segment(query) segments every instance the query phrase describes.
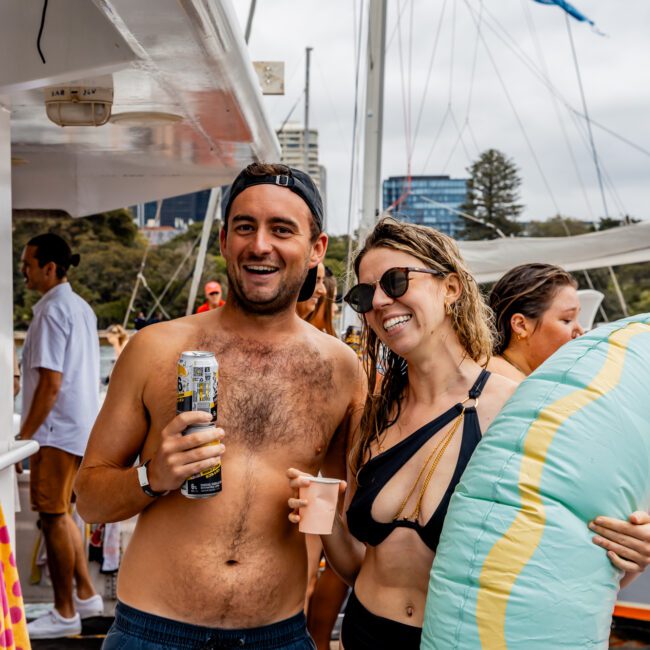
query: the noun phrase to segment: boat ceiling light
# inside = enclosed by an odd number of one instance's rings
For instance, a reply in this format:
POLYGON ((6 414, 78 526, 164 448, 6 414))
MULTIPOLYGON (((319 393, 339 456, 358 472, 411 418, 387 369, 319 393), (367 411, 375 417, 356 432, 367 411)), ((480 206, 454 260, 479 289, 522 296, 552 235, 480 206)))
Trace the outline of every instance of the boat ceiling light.
POLYGON ((45 101, 47 117, 58 126, 100 126, 106 123, 110 118, 113 101, 113 84, 112 75, 104 75, 93 79, 80 80, 45 88, 45 101))

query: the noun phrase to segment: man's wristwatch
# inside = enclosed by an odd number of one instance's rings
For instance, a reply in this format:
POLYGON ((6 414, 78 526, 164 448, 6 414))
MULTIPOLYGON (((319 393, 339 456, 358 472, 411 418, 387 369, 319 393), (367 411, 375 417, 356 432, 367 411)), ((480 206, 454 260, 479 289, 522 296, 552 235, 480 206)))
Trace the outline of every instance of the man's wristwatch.
POLYGON ((170 491, 166 491, 158 492, 153 490, 150 486, 147 471, 147 466, 151 460, 147 460, 147 461, 138 467, 137 466, 137 471, 139 483, 144 493, 148 496, 153 498, 167 495, 170 491))

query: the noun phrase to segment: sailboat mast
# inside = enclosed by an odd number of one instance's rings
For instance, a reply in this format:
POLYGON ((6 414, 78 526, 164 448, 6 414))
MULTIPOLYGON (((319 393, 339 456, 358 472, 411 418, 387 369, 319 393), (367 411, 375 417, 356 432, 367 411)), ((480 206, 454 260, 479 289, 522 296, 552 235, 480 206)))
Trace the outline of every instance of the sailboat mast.
POLYGON ((370 0, 369 11, 368 51, 367 70, 363 173, 362 215, 359 231, 359 241, 361 245, 376 222, 380 211, 380 193, 382 150, 385 56, 387 0, 370 0))
POLYGON ((304 131, 303 136, 304 158, 304 172, 308 174, 310 173, 309 166, 309 142, 310 138, 309 127, 309 116, 310 82, 310 60, 312 47, 306 47, 306 53, 305 88, 304 93, 305 97, 304 110, 304 131))

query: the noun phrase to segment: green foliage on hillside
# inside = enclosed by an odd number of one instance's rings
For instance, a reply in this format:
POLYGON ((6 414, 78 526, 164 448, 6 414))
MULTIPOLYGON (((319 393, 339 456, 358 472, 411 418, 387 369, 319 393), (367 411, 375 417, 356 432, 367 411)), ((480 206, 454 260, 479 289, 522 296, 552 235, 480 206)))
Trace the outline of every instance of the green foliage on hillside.
MULTIPOLYGON (((43 232, 53 231, 66 239, 74 252, 81 253, 81 264, 69 271, 69 279, 75 291, 87 300, 97 315, 100 329, 123 320, 147 244, 135 225, 128 210, 119 210, 103 214, 79 219, 57 216, 45 216, 16 213, 13 220, 13 246, 14 328, 21 330, 26 329, 32 317, 32 307, 40 297, 37 293, 26 290, 20 267, 20 256, 26 242, 32 237, 43 232)), ((193 224, 186 233, 159 247, 150 247, 143 274, 153 293, 160 294, 201 231, 202 224, 193 224)), ((163 307, 172 318, 184 315, 196 253, 196 249, 181 269, 162 302, 163 307)), ((225 262, 218 255, 218 239, 216 230, 211 239, 196 305, 204 301, 202 286, 209 279, 225 279, 225 262)), ((129 323, 141 309, 146 314, 154 308, 154 301, 147 289, 140 284, 129 323)))

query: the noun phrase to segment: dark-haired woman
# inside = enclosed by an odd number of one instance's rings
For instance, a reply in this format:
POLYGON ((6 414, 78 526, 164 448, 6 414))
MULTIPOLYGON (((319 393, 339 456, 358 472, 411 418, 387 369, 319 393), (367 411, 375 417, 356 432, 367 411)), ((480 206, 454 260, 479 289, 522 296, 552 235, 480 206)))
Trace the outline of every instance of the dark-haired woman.
POLYGON ((510 270, 493 286, 489 300, 494 315, 497 335, 492 358, 488 366, 491 370, 520 382, 565 343, 581 335, 583 330, 578 321, 580 306, 577 290, 577 282, 569 273, 554 265, 539 263, 519 265, 510 270))
MULTIPOLYGON (((510 270, 495 284, 490 294, 489 303, 494 315, 497 337, 492 356, 487 366, 489 370, 520 382, 564 344, 584 333, 578 321, 580 306, 575 278, 558 266, 541 263, 532 263, 518 266, 510 270)), ((589 525, 597 535, 592 540, 607 551, 610 561, 625 573, 621 581, 621 586, 628 584, 648 565, 648 551, 650 539, 650 518, 646 512, 634 512, 626 521, 601 516, 589 525)))

